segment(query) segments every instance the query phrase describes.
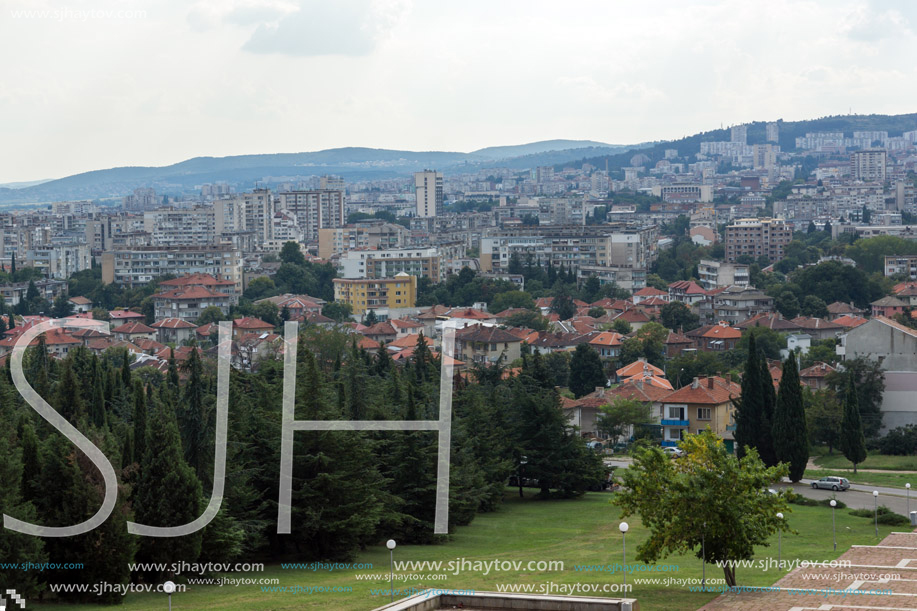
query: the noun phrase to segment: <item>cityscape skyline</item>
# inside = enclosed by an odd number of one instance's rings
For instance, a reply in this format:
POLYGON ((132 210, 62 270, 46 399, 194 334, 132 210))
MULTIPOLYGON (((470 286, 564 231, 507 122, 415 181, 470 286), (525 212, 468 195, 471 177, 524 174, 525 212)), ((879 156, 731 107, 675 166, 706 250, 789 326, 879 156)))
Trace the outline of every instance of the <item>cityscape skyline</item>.
POLYGON ((485 5, 480 3, 434 5, 390 0, 359 0, 332 4, 272 1, 119 4, 105 1, 71 8, 15 1, 0 19, 0 48, 9 56, 30 54, 30 62, 8 62, 0 70, 0 113, 17 119, 6 126, 0 183, 35 180, 124 165, 163 165, 191 157, 317 150, 353 145, 404 150, 465 150, 552 138, 592 139, 617 144, 674 139, 691 133, 756 120, 792 120, 840 113, 902 113, 917 81, 905 50, 914 39, 915 7, 880 1, 777 3, 747 7, 724 2, 615 7, 587 3, 571 11, 556 11, 549 3, 485 5), (648 31, 666 31, 666 36, 646 37, 648 31), (894 86, 895 95, 875 95, 894 86))

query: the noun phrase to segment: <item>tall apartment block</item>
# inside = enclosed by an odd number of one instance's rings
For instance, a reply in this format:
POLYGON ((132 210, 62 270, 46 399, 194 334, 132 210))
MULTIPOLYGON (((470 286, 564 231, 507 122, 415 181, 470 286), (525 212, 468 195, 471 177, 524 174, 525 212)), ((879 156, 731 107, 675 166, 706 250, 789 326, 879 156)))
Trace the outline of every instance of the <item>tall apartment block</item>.
POLYGON ((726 227, 726 258, 729 263, 735 263, 740 256, 749 255, 754 258, 766 256, 771 262, 775 262, 783 258, 784 247, 792 240, 793 231, 792 226, 787 224, 782 219, 761 218, 759 219, 740 219, 726 227))
POLYGON ((216 245, 184 246, 143 246, 107 251, 102 254, 102 281, 107 284, 115 282, 130 287, 146 285, 155 278, 168 274, 179 276, 186 274, 208 274, 220 280, 234 282, 236 293, 242 293, 242 259, 240 251, 228 245, 216 245))
POLYGON ((850 157, 850 165, 851 175, 855 180, 872 181, 876 181, 880 182, 886 180, 886 167, 887 155, 885 150, 865 150, 852 153, 850 157))
POLYGON ((345 220, 344 203, 344 192, 339 190, 320 190, 307 191, 291 191, 279 193, 277 197, 276 210, 287 210, 294 214, 306 241, 318 241, 320 229, 340 227, 344 225, 345 220))
POLYGON ((779 128, 777 122, 768 122, 766 125, 766 140, 768 143, 772 143, 776 144, 779 143, 779 128))
POLYGON ((432 217, 441 215, 443 210, 444 195, 443 186, 443 177, 442 173, 428 170, 414 173, 417 211, 417 217, 432 217))

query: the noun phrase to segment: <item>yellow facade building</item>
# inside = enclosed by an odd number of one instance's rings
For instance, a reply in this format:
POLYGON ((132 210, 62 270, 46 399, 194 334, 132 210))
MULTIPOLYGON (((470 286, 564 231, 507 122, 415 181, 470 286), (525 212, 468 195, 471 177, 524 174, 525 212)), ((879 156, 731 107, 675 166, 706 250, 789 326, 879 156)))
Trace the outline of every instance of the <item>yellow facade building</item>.
POLYGON ((417 277, 402 272, 390 278, 368 279, 333 279, 335 301, 350 304, 354 314, 361 315, 369 310, 407 308, 415 306, 417 294, 417 277))

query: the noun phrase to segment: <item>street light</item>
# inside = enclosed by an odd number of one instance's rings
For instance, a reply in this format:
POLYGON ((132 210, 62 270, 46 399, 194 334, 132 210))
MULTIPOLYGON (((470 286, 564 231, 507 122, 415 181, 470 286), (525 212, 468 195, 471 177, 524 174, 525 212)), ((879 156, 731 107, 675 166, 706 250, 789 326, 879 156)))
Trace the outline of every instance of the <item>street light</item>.
POLYGON ((393 602, 394 595, 393 582, 393 551, 396 546, 395 540, 391 539, 387 541, 386 546, 390 551, 390 601, 393 602))
POLYGON ((175 592, 176 588, 176 584, 171 581, 166 581, 162 587, 163 591, 168 594, 169 607, 169 611, 173 610, 172 609, 171 597, 173 592, 175 592))
POLYGON ((527 457, 523 455, 520 459, 519 464, 518 475, 519 497, 523 498, 523 469, 527 462, 527 457))
POLYGON ((705 564, 706 566, 705 557, 705 541, 706 521, 703 525, 702 536, 702 591, 705 591, 705 564))
MULTIPOLYGON (((781 563, 782 539, 782 528, 778 532, 778 569, 781 563)), ((776 513, 776 517, 782 521, 784 517, 783 513, 776 513)))
POLYGON ((836 551, 836 529, 835 510, 837 503, 835 499, 830 500, 830 505, 832 509, 832 519, 833 533, 834 547, 834 551, 836 551))
POLYGON ((906 483, 905 485, 907 497, 907 513, 909 520, 910 518, 909 503, 909 491, 911 487, 911 483, 906 483))
POLYGON ((623 559, 624 563, 623 567, 624 571, 624 584, 626 587, 626 576, 627 572, 626 565, 626 533, 629 528, 628 522, 620 522, 619 529, 622 534, 622 543, 623 559))
POLYGON ((877 513, 877 503, 878 491, 874 490, 872 494, 873 494, 874 498, 874 513, 875 531, 875 535, 877 539, 878 537, 877 513))

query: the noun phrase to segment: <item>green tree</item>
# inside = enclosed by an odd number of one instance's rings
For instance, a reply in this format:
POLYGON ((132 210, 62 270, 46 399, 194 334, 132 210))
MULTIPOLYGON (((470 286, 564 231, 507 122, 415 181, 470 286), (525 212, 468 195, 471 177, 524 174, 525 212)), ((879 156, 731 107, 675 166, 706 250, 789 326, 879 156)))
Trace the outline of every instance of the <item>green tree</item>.
POLYGON ((790 291, 784 291, 774 300, 774 308, 787 319, 792 319, 798 316, 800 308, 799 302, 795 294, 790 291))
POLYGON ((699 326, 699 316, 691 311, 687 305, 681 302, 676 301, 668 303, 661 308, 660 315, 660 320, 665 327, 674 331, 680 330, 687 331, 693 330, 699 326))
POLYGON ((838 446, 843 415, 843 407, 832 390, 828 389, 813 391, 806 388, 803 395, 806 407, 806 420, 809 427, 810 437, 813 443, 827 445, 830 455, 838 446))
POLYGON ((616 396, 611 404, 601 406, 601 414, 598 424, 599 430, 607 434, 615 442, 639 425, 647 424, 652 421, 650 405, 634 399, 627 399, 616 396))
POLYGON ((63 359, 60 380, 57 384, 56 400, 55 402, 58 412, 71 423, 75 423, 84 413, 84 407, 78 382, 72 368, 71 358, 63 359))
POLYGON ((63 293, 54 299, 51 312, 51 318, 64 318, 70 316, 74 313, 74 307, 67 296, 63 293))
POLYGON ((551 312, 558 315, 560 320, 567 320, 573 317, 576 313, 576 307, 571 296, 562 293, 554 297, 551 307, 551 312))
MULTIPOLYGON (((14 568, 16 564, 29 562, 38 563, 46 561, 48 557, 44 550, 42 539, 37 537, 20 533, 5 528, 0 531, 0 557, 4 558, 4 568, 0 568, 0 581, 4 588, 13 588, 24 597, 33 598, 38 594, 41 588, 42 574, 38 571, 32 570, 26 571, 14 568)), ((23 479, 22 452, 13 446, 9 436, 0 434, 0 455, 4 456, 0 463, 0 513, 29 522, 41 522, 36 516, 35 506, 28 499, 24 498, 21 491, 37 487, 37 482, 31 484, 23 479)), ((32 429, 33 443, 37 443, 32 429)))
POLYGON ((767 468, 752 449, 740 458, 728 452, 723 441, 710 430, 696 435, 689 435, 679 445, 686 455, 678 460, 671 460, 657 447, 636 450, 633 465, 622 474, 623 490, 615 495, 613 503, 622 508, 622 518, 637 514, 651 534, 637 549, 637 559, 650 564, 671 554, 692 552, 706 563, 722 563, 727 586, 736 586, 735 561, 753 559, 756 546, 767 546, 769 538, 779 530, 788 530, 787 523, 776 516, 789 508, 784 496, 768 494, 767 488, 788 473, 786 465, 767 468))
POLYGON ((880 362, 866 357, 859 357, 843 361, 844 370, 827 373, 825 379, 826 383, 837 395, 839 400, 846 402, 846 396, 848 388, 848 377, 853 375, 853 385, 857 394, 857 403, 864 433, 867 438, 873 438, 879 435, 882 425, 883 414, 881 408, 885 387, 884 373, 880 362))
POLYGON ((365 326, 370 327, 378 323, 378 319, 374 310, 370 309, 364 314, 363 323, 365 326))
POLYGON ((827 304, 823 300, 816 296, 812 295, 807 295, 804 299, 802 304, 801 313, 806 316, 812 317, 825 318, 828 316, 827 304))
MULTIPOLYGON (((132 434, 134 455, 132 461, 141 464, 147 447, 147 409, 145 392, 141 381, 138 379, 134 381, 133 396, 133 412, 132 416, 133 430, 132 434)), ((131 458, 126 456, 125 461, 131 458)))
POLYGON ((208 306, 202 310, 196 321, 197 326, 201 326, 231 319, 224 313, 223 309, 217 306, 208 306))
MULTIPOLYGON (((140 479, 135 497, 136 522, 153 526, 178 526, 192 521, 200 515, 202 486, 193 469, 185 460, 180 437, 172 406, 167 403, 158 406, 149 421, 148 445, 141 464, 140 479)), ((178 561, 193 562, 197 560, 201 550, 202 531, 188 535, 169 538, 141 537, 137 557, 138 561, 152 563, 169 563, 178 561)), ((145 576, 152 581, 161 579, 164 575, 159 572, 151 572, 145 576)))
POLYGON ((794 352, 790 352, 783 366, 783 371, 777 396, 773 422, 773 439, 776 461, 788 463, 790 480, 795 483, 803 477, 809 454, 808 431, 800 379, 794 352))
POLYGON ((497 313, 508 309, 515 308, 534 309, 535 303, 531 296, 527 292, 518 290, 501 292, 494 296, 488 307, 491 312, 497 313))
POLYGON ((860 416, 857 393, 854 386, 855 377, 852 373, 848 375, 847 389, 845 393, 843 418, 841 424, 839 448, 843 454, 854 466, 854 473, 857 473, 857 465, 865 460, 867 455, 863 425, 860 416))
POLYGON ((342 302, 331 302, 322 307, 322 315, 332 319, 339 323, 350 320, 353 312, 353 308, 350 304, 342 302))
POLYGON ((765 465, 776 465, 772 432, 772 425, 767 413, 767 390, 764 385, 773 385, 770 376, 763 377, 763 370, 753 334, 748 341, 748 355, 741 384, 741 394, 739 399, 734 400, 736 428, 734 434, 737 447, 737 454, 741 457, 745 455, 749 448, 755 448, 765 465))
POLYGON ((615 319, 612 323, 612 330, 620 334, 625 335, 630 334, 633 330, 631 325, 628 321, 621 319, 615 319))
POLYGON ((275 295, 279 292, 276 287, 274 280, 266 276, 263 276, 252 279, 249 283, 243 294, 243 298, 253 301, 275 295))
POLYGON ((577 398, 581 397, 594 391, 596 387, 604 387, 607 381, 599 354, 588 343, 581 343, 576 347, 570 362, 570 373, 569 388, 577 398))
POLYGON ((284 263, 301 266, 305 266, 306 261, 299 244, 293 241, 286 241, 283 245, 279 254, 280 260, 284 263))
POLYGON ((505 320, 503 324, 508 327, 517 327, 526 328, 538 331, 548 330, 548 321, 537 312, 532 311, 530 312, 521 312, 514 314, 505 320))

